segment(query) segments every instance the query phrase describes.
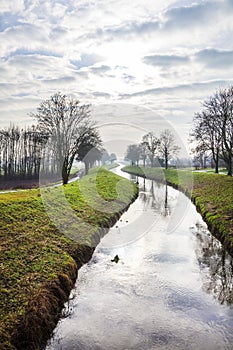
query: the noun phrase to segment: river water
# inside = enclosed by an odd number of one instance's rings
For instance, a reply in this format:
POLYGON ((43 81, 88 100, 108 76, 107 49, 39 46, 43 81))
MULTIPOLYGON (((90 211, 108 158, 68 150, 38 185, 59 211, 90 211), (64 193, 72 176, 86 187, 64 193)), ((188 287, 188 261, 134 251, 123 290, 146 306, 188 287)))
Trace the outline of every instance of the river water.
POLYGON ((53 337, 46 349, 51 350, 125 350, 174 349, 212 350, 233 349, 233 263, 231 258, 222 248, 220 243, 211 236, 205 224, 192 203, 181 193, 170 187, 139 178, 139 197, 97 246, 91 261, 80 269, 75 289, 72 293, 72 298, 66 306, 63 319, 59 322, 53 337), (117 254, 121 260, 117 263, 111 261, 117 254))

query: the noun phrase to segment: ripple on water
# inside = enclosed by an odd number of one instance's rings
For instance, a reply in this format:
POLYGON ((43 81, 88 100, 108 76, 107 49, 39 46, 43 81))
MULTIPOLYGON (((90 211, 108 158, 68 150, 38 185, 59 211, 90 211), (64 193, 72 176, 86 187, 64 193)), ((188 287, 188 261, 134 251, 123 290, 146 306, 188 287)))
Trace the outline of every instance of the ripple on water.
POLYGON ((183 264, 189 262, 189 257, 183 256, 177 256, 165 253, 160 253, 162 254, 152 254, 148 256, 145 257, 145 260, 150 261, 152 261, 158 263, 162 263, 179 264, 183 264))

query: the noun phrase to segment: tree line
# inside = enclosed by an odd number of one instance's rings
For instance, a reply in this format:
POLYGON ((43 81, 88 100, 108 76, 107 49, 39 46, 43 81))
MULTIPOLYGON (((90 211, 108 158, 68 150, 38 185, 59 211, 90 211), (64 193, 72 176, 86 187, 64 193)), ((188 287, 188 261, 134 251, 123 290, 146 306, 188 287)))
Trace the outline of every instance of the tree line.
POLYGON ((228 175, 232 176, 233 166, 233 85, 225 89, 221 89, 203 102, 201 111, 195 114, 193 122, 193 127, 191 133, 192 140, 195 144, 194 152, 196 153, 196 157, 202 158, 210 154, 215 164, 215 172, 218 173, 219 169, 219 163, 222 159, 226 165, 228 171, 228 175))
POLYGON ((17 177, 24 179, 29 178, 38 178, 39 173, 56 175, 62 178, 64 184, 67 183, 74 160, 84 161, 86 173, 96 160, 101 160, 104 152, 106 158, 106 152, 102 147, 102 141, 95 124, 90 115, 90 105, 80 104, 79 100, 69 98, 58 91, 49 99, 43 101, 37 109, 36 113, 31 113, 31 116, 38 122, 31 127, 22 129, 14 125, 0 130, 0 175, 5 179, 9 179, 17 177))
POLYGON ((132 144, 127 147, 126 155, 125 158, 131 161, 132 165, 138 165, 140 160, 142 160, 144 167, 148 162, 151 167, 163 165, 167 170, 169 160, 173 157, 178 153, 180 149, 175 142, 175 138, 173 134, 169 129, 164 129, 158 138, 153 131, 146 134, 142 137, 142 141, 138 144, 132 144))
POLYGON ((22 129, 14 125, 9 126, 11 127, 5 128, 0 130, 0 175, 7 179, 13 178, 17 176, 23 178, 29 178, 38 177, 40 168, 43 151, 44 146, 47 141, 47 136, 38 131, 36 127, 34 126, 22 129))

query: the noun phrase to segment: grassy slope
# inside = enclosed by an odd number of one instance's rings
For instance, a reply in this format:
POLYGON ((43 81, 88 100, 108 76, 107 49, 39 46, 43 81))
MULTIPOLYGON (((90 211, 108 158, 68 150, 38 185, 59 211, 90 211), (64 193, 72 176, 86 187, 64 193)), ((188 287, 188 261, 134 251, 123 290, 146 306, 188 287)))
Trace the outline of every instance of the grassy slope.
POLYGON ((192 199, 208 225, 212 233, 216 235, 221 241, 229 252, 233 255, 233 178, 224 175, 212 174, 201 172, 192 172, 180 170, 168 170, 153 168, 140 168, 128 166, 123 170, 132 173, 142 175, 146 175, 146 177, 153 179, 162 180, 165 178, 172 185, 186 192, 192 199))
MULTIPOLYGON (((38 313, 38 308, 42 309, 48 288, 53 288, 56 292, 62 293, 58 287, 61 282, 70 290, 75 279, 77 270, 77 266, 89 259, 92 252, 92 248, 83 249, 84 245, 74 242, 61 233, 50 220, 43 206, 41 194, 39 189, 21 192, 4 194, 0 195, 0 236, 1 250, 0 261, 2 273, 1 277, 0 318, 0 343, 5 343, 5 349, 11 349, 10 340, 10 334, 14 333, 17 324, 31 321, 24 315, 31 312, 38 313), (40 297, 40 305, 34 305, 34 310, 29 308, 29 300, 33 303, 40 297)), ((85 176, 81 181, 81 185, 77 182, 65 186, 65 196, 78 217, 82 218, 83 226, 76 222, 69 225, 64 217, 64 224, 81 234, 87 244, 91 242, 91 236, 97 232, 99 227, 109 227, 116 218, 116 213, 122 212, 132 199, 132 183, 119 177, 105 170, 101 170, 96 174, 85 176), (99 202, 98 195, 105 199, 99 211, 94 209, 95 205, 99 202), (116 202, 117 195, 116 187, 120 180, 123 189, 116 202), (112 208, 112 213, 104 212, 105 208, 112 208), (99 193, 94 193, 96 188, 99 193), (88 227, 85 223, 92 224, 88 227)), ((60 188, 47 189, 52 199, 56 194, 61 192, 60 188)), ((35 334, 29 335, 29 342, 33 342, 35 334)), ((133 191, 135 196, 138 189, 134 186, 133 191)), ((38 316, 39 325, 42 310, 38 316)), ((32 345, 31 349, 36 349, 36 345, 32 345)), ((38 329, 37 339, 40 335, 38 329)), ((25 343, 21 348, 26 348, 25 343)), ((50 327, 45 323, 44 327, 50 327)), ((16 331, 15 337, 19 336, 16 331)))

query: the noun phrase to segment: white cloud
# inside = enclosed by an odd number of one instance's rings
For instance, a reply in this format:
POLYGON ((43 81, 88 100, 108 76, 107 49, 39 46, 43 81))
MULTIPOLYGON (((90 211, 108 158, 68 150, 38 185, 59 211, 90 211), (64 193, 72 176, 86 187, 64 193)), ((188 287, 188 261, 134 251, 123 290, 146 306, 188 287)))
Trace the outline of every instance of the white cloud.
MULTIPOLYGON (((149 107, 178 127, 187 129, 191 122, 194 111, 200 108, 201 101, 221 86, 229 85, 233 78, 233 44, 232 40, 233 30, 232 16, 233 12, 233 4, 231 0, 208 1, 203 0, 155 1, 150 0, 129 2, 122 0, 101 0, 95 1, 77 0, 14 0, 10 1, 2 0, 0 17, 1 63, 0 120, 2 125, 9 120, 25 123, 29 122, 28 113, 37 107, 42 99, 47 98, 56 90, 60 90, 71 96, 80 98, 84 102, 96 103, 124 101, 149 107)), ((128 112, 124 120, 131 120, 128 112)), ((144 116, 140 122, 145 123, 144 116)))
POLYGON ((215 70, 218 69, 222 69, 233 68, 233 50, 225 50, 209 49, 205 49, 196 53, 195 57, 197 60, 205 65, 205 67, 210 68, 215 70))
POLYGON ((24 10, 24 0, 14 0, 16 1, 1 0, 1 13, 12 13, 19 12, 24 10))
POLYGON ((145 56, 143 60, 145 63, 150 64, 156 66, 167 67, 179 65, 183 65, 189 63, 189 57, 185 56, 171 55, 148 55, 150 56, 145 56))

